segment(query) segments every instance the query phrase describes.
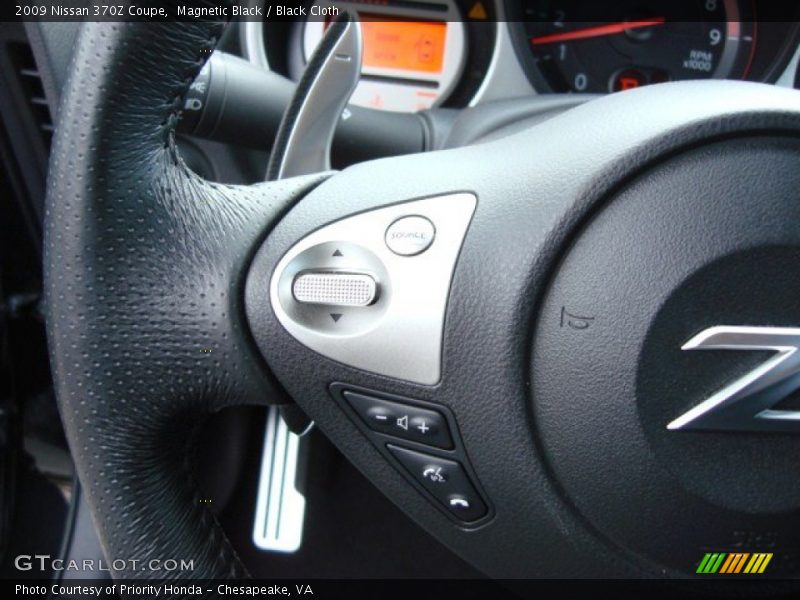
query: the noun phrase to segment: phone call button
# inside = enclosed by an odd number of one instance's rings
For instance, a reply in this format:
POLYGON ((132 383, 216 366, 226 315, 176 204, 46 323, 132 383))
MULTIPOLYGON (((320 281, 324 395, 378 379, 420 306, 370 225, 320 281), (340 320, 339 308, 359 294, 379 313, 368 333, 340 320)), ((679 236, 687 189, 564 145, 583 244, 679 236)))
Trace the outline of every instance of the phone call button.
POLYGON ((461 521, 468 522, 475 521, 486 515, 487 507, 478 494, 463 466, 456 461, 390 444, 386 447, 413 477, 424 488, 449 512, 461 521))

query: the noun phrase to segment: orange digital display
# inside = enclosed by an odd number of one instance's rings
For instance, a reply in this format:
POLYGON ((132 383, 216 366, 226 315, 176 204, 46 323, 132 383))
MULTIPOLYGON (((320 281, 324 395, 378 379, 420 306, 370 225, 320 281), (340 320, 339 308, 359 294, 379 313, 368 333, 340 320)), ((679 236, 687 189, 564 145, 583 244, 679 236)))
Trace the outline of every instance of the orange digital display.
POLYGON ((363 36, 363 67, 384 68, 430 73, 442 73, 447 26, 446 22, 398 20, 387 21, 385 16, 359 13, 363 36))

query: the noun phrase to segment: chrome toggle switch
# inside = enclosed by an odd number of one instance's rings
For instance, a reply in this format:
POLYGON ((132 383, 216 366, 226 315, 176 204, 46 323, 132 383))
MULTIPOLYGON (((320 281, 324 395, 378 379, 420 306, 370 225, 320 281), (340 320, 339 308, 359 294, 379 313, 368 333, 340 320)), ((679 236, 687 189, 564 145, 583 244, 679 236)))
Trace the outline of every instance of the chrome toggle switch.
POLYGON ((297 302, 303 304, 313 304, 334 306, 367 307, 376 301, 378 293, 378 286, 376 281, 371 275, 361 273, 305 271, 300 273, 295 277, 292 287, 292 294, 297 302))

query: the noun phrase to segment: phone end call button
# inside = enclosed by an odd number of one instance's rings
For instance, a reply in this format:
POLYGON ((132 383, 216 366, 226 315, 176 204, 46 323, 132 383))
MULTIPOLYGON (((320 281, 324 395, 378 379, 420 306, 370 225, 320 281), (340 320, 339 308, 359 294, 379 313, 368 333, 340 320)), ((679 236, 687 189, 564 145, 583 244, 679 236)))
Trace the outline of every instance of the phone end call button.
POLYGON ((469 522, 478 520, 487 513, 487 507, 478 494, 461 464, 455 461, 402 447, 388 444, 387 448, 420 485, 429 491, 446 510, 460 521, 469 522))

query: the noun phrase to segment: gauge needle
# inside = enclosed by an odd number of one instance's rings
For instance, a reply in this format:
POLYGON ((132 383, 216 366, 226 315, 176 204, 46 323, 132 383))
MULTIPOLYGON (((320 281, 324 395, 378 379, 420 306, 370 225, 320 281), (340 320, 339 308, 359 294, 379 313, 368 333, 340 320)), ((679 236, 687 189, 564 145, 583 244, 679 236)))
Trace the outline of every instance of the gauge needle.
POLYGON ((612 35, 622 33, 630 29, 636 29, 663 25, 667 20, 663 17, 657 17, 645 20, 627 21, 594 26, 532 38, 530 42, 534 45, 538 45, 554 43, 612 35))

